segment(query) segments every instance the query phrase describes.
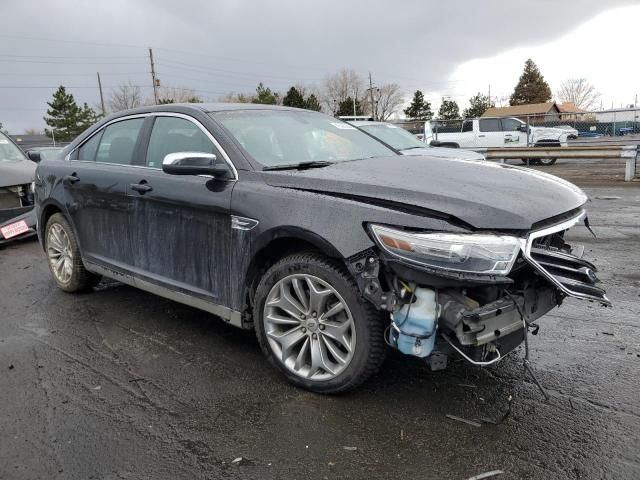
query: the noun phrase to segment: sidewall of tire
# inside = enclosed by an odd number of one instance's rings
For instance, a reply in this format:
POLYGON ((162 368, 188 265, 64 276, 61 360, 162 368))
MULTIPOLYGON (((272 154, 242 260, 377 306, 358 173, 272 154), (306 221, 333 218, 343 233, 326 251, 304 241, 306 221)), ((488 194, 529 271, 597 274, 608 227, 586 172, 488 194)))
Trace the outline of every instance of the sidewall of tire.
POLYGON ((48 252, 48 238, 50 229, 55 223, 62 227, 69 238, 73 257, 73 267, 70 281, 67 283, 61 283, 53 272, 47 253, 47 263, 53 278, 57 286, 61 289, 67 292, 75 292, 89 289, 100 281, 100 277, 87 271, 83 264, 80 251, 73 229, 62 213, 56 213, 49 218, 45 227, 43 243, 45 247, 45 251, 48 252))
POLYGON ((384 357, 384 341, 382 337, 382 323, 380 315, 368 302, 361 297, 355 283, 346 271, 333 261, 314 254, 297 254, 285 258, 269 269, 262 278, 256 291, 254 306, 254 318, 257 337, 263 351, 270 363, 287 377, 289 381, 305 389, 320 393, 339 393, 356 387, 377 370, 384 357), (352 314, 356 333, 356 345, 353 357, 348 367, 335 378, 323 381, 314 381, 302 378, 293 373, 276 358, 267 340, 263 320, 264 305, 271 288, 281 279, 294 274, 308 274, 313 275, 329 283, 342 296, 352 314))

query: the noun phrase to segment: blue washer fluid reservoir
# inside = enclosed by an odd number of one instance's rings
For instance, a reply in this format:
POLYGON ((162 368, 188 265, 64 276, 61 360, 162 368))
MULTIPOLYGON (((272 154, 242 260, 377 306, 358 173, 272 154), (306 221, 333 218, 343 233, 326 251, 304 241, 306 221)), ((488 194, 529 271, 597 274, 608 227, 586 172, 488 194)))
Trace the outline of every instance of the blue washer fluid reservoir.
POLYGON ((436 338, 437 322, 439 312, 435 291, 427 288, 416 288, 414 293, 415 301, 410 304, 406 304, 392 315, 393 321, 392 327, 389 331, 389 342, 404 354, 412 355, 424 358, 430 355, 433 350, 436 338))

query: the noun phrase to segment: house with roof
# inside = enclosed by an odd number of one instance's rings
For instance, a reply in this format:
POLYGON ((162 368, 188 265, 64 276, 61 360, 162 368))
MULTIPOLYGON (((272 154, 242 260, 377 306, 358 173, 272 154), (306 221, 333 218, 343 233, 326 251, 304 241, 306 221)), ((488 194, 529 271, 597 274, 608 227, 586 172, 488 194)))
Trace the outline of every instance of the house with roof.
POLYGON ((510 106, 506 107, 490 107, 481 117, 515 117, 525 122, 533 122, 556 121, 561 119, 560 110, 555 102, 540 103, 510 106))

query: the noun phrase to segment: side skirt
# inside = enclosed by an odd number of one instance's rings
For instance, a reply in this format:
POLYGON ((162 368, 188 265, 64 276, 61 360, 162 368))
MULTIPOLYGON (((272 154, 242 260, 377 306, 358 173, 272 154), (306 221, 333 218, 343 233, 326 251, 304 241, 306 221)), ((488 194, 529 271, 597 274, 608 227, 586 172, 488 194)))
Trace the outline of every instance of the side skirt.
POLYGON ((114 270, 85 260, 84 262, 85 266, 90 272, 110 278, 120 282, 177 302, 208 312, 220 317, 226 322, 236 327, 246 329, 250 328, 250 324, 248 325, 243 322, 241 312, 236 311, 224 306, 212 303, 202 299, 164 287, 119 271, 114 270))

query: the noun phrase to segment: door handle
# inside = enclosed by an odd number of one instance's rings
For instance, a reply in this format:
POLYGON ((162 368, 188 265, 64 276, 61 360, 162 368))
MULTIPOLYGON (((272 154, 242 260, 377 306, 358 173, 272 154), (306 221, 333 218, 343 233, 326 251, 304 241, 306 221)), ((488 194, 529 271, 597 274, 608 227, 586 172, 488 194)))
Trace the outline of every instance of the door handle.
POLYGON ((486 136, 483 134, 478 135, 479 138, 483 138, 486 136))
POLYGON ((143 194, 153 190, 153 188, 145 182, 144 181, 137 184, 130 184, 130 188, 135 191, 140 192, 138 193, 143 194))
POLYGON ((68 184, 74 184, 81 180, 80 179, 75 172, 73 174, 67 175, 63 178, 64 182, 68 184))

